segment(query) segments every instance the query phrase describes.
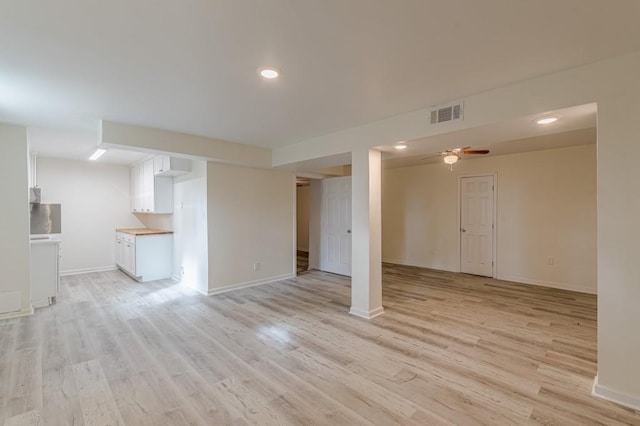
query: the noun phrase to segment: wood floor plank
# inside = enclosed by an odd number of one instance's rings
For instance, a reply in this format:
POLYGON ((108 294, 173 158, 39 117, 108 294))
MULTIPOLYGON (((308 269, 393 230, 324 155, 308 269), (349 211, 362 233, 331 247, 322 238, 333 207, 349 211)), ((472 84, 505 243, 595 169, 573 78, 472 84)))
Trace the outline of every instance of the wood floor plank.
POLYGON ((42 418, 42 414, 40 409, 35 409, 37 410, 28 411, 24 413, 10 418, 5 422, 5 426, 39 426, 43 424, 42 418))
POLYGON ((86 425, 105 426, 113 426, 125 424, 122 418, 100 364, 98 360, 90 360, 73 366, 73 373, 77 386, 83 418, 86 425))
POLYGON ((28 317, 0 322, 0 424, 91 425, 324 425, 328 424, 375 425, 573 424, 640 425, 640 416, 634 411, 591 397, 590 392, 597 366, 597 321, 595 296, 420 268, 383 264, 383 299, 385 315, 369 321, 349 315, 350 281, 344 277, 305 269, 303 262, 297 278, 206 298, 169 280, 140 284, 116 271, 64 277, 57 303, 28 317))

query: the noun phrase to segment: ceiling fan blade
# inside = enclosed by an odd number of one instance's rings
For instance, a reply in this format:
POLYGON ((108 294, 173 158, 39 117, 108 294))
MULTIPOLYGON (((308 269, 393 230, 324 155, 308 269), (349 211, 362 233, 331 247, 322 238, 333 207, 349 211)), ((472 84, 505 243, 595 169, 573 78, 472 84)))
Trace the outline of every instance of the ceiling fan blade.
POLYGON ((442 153, 437 153, 439 154, 435 154, 425 157, 424 157, 420 159, 421 161, 424 160, 442 156, 442 153))
POLYGON ((461 152, 464 154, 487 154, 491 151, 487 150, 472 150, 466 149, 461 152))

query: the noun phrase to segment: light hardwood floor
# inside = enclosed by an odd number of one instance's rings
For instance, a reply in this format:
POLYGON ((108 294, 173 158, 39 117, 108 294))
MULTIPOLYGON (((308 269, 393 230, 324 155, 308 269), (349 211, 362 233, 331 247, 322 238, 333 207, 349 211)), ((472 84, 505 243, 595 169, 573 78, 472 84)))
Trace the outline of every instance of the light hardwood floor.
POLYGON ((30 317, 0 322, 0 424, 120 425, 245 424, 409 425, 454 424, 640 424, 640 415, 589 396, 596 367, 596 300, 593 296, 415 268, 384 265, 384 315, 369 322, 349 315, 349 281, 343 277, 317 272, 304 273, 295 279, 210 297, 201 296, 167 281, 137 284, 117 271, 64 278, 58 303, 30 317))

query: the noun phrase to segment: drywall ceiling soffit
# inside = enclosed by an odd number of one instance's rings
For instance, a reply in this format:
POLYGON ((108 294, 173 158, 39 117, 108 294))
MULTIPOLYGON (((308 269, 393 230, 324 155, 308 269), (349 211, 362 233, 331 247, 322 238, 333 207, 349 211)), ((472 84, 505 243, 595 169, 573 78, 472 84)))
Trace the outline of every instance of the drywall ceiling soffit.
POLYGON ((205 2, 156 2, 146 5, 117 0, 95 4, 78 0, 35 2, 8 0, 0 17, 0 38, 4 43, 0 67, 0 121, 36 126, 96 131, 100 118, 267 147, 282 146, 538 76, 640 50, 640 1, 619 0, 614 3, 597 0, 541 0, 534 2, 487 0, 397 2, 392 4, 385 0, 330 0, 311 2, 209 0, 205 2), (283 71, 277 81, 265 81, 256 76, 258 66, 275 65, 283 71))
MULTIPOLYGON (((401 151, 395 150, 392 145, 376 147, 383 152, 383 164, 385 168, 402 167, 443 161, 438 157, 426 158, 440 151, 456 148, 470 146, 474 149, 489 149, 491 156, 558 148, 596 143, 596 118, 597 106, 592 103, 541 114, 536 114, 509 121, 427 137, 406 142, 408 149, 401 151), (551 115, 559 117, 558 121, 552 125, 542 126, 536 123, 536 119, 551 115)), ((488 156, 464 156, 465 159, 483 158, 488 156)))
MULTIPOLYGON (((91 154, 95 152, 98 144, 98 137, 97 132, 77 131, 62 130, 58 129, 37 127, 30 127, 28 131, 31 152, 40 157, 60 158, 83 161, 87 161, 91 154)), ((110 149, 99 159, 99 163, 122 165, 130 165, 149 157, 149 153, 115 149, 110 149)))
POLYGON ((285 165, 275 168, 278 170, 285 170, 294 172, 297 176, 316 179, 348 175, 351 173, 350 165, 351 163, 351 153, 348 152, 326 157, 317 158, 310 160, 285 165))

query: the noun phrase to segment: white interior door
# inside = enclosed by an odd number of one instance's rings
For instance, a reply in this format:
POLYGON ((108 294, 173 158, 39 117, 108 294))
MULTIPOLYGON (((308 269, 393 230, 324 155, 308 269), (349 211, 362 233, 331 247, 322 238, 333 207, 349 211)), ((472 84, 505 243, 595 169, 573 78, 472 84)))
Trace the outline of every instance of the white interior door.
POLYGON ((460 222, 461 272, 482 276, 493 277, 494 255, 494 176, 461 177, 461 213, 460 222))
POLYGON ((342 177, 322 180, 322 210, 321 215, 322 219, 321 232, 321 269, 328 272, 351 276, 351 177, 342 177))

